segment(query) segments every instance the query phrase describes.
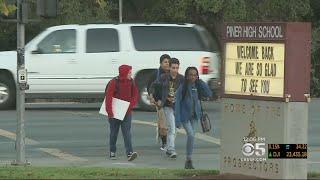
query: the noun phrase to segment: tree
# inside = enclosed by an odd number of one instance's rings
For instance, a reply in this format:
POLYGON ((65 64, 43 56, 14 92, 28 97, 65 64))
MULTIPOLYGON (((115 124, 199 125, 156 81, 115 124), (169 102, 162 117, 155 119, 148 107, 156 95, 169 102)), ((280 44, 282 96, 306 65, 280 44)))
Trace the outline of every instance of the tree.
MULTIPOLYGON (((316 0, 123 0, 123 22, 135 22, 192 23, 201 25, 207 28, 218 42, 222 42, 221 39, 223 35, 222 29, 224 22, 249 22, 253 21, 262 22, 308 21, 312 22, 313 32, 313 37, 317 37, 320 32, 320 3, 316 0)), ((27 40, 31 38, 47 27, 62 24, 78 24, 97 23, 101 22, 105 23, 118 22, 118 4, 119 0, 59 0, 59 15, 56 19, 42 20, 41 24, 28 24, 26 30, 27 40)), ((319 45, 318 38, 313 38, 312 53, 312 93, 320 95, 320 87, 319 78, 320 80, 319 45)), ((0 49, 13 49, 15 41, 15 25, 0 23, 0 49)), ((7 5, 5 0, 0 0, 0 11, 6 13, 12 11, 12 7, 7 5)), ((28 0, 33 10, 36 8, 36 0, 28 0)), ((36 18, 35 11, 31 11, 31 18, 36 18)))
POLYGON ((13 4, 9 4, 4 0, 0 0, 0 13, 5 16, 9 16, 8 15, 16 10, 16 6, 13 4))
POLYGON ((311 14, 310 4, 309 0, 288 0, 284 1, 274 0, 177 0, 154 0, 153 6, 149 7, 145 10, 143 15, 145 19, 149 21, 180 22, 190 22, 200 24, 208 28, 218 40, 221 38, 223 23, 226 22, 234 22, 239 21, 243 22, 256 21, 298 21, 305 20, 305 17, 311 14))
POLYGON ((307 21, 312 22, 313 30, 312 47, 311 92, 313 96, 320 96, 320 64, 319 60, 320 50, 319 46, 320 38, 320 4, 318 0, 239 0, 158 0, 153 2, 153 6, 147 8, 143 13, 143 18, 149 21, 153 20, 157 22, 189 22, 199 24, 205 26, 220 43, 219 43, 222 48, 221 39, 223 36, 222 28, 224 22, 284 22, 307 21))
MULTIPOLYGON (((7 50, 11 49, 12 47, 16 47, 16 27, 14 24, 13 26, 8 24, 9 23, 0 23, 0 49, 7 50)), ((8 4, 8 2, 4 0, 0 0, 0 18, 6 18, 12 13, 16 10, 16 6, 13 4, 8 4)))
MULTIPOLYGON (((59 13, 57 18, 47 19, 40 18, 41 22, 33 22, 26 24, 26 42, 27 42, 40 32, 46 28, 51 26, 65 24, 76 24, 99 23, 107 23, 114 22, 110 15, 111 9, 114 9, 115 4, 105 0, 60 0, 58 9, 59 13)), ((0 22, 0 50, 9 50, 16 49, 16 24, 12 23, 0 22)), ((37 0, 26 0, 29 4, 29 19, 40 19, 36 14, 36 8, 37 0)), ((7 0, 0 0, 0 8, 1 12, 6 12, 6 9, 13 12, 15 10, 13 5, 8 5, 7 0)))

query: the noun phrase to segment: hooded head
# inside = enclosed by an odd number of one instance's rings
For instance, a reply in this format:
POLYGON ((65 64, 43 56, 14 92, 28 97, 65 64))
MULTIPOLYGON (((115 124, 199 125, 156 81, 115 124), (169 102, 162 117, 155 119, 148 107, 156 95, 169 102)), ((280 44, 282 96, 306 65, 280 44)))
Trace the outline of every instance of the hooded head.
POLYGON ((121 65, 119 68, 119 77, 122 79, 126 79, 129 73, 130 71, 131 73, 132 67, 133 66, 125 65, 121 65))

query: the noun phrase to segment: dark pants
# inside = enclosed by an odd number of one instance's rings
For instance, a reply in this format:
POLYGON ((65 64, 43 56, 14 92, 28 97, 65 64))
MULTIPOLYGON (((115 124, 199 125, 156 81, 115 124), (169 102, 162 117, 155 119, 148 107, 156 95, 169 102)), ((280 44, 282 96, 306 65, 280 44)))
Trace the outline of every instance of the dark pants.
POLYGON ((132 119, 131 115, 126 115, 123 121, 118 120, 113 118, 109 120, 110 128, 110 142, 109 140, 110 148, 110 152, 116 152, 116 144, 120 126, 121 126, 122 135, 123 135, 126 152, 128 154, 133 151, 131 137, 131 119, 132 119))
POLYGON ((167 143, 167 136, 160 135, 162 143, 162 145, 166 145, 167 143))

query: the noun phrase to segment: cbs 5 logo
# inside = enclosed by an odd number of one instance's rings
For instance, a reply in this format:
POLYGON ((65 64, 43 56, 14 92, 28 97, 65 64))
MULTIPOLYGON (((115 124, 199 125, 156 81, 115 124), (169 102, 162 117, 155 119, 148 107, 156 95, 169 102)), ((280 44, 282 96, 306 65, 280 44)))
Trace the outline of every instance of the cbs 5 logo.
POLYGON ((243 155, 248 156, 252 156, 254 154, 257 156, 264 156, 266 152, 265 145, 265 143, 255 143, 255 147, 253 144, 249 143, 245 143, 242 148, 242 151, 243 155))

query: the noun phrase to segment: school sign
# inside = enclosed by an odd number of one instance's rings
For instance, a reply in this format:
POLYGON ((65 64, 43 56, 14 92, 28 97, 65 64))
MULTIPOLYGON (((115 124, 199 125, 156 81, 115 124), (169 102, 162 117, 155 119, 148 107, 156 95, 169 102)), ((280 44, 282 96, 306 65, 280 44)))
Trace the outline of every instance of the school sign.
POLYGON ((221 143, 221 156, 220 165, 222 173, 232 173, 250 175, 265 178, 307 178, 306 160, 307 156, 307 139, 308 103, 310 99, 310 81, 311 27, 310 23, 226 23, 224 31, 224 62, 222 67, 223 77, 222 120, 221 143))
POLYGON ((284 83, 284 62, 285 48, 284 44, 270 43, 226 43, 226 60, 225 93, 229 94, 248 95, 260 96, 275 97, 283 97, 284 83))

